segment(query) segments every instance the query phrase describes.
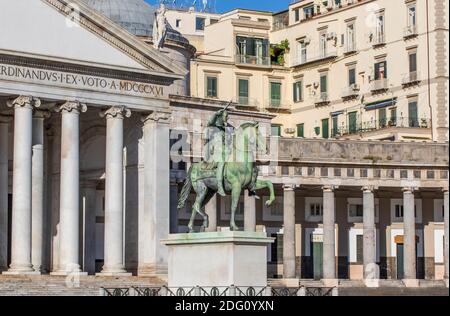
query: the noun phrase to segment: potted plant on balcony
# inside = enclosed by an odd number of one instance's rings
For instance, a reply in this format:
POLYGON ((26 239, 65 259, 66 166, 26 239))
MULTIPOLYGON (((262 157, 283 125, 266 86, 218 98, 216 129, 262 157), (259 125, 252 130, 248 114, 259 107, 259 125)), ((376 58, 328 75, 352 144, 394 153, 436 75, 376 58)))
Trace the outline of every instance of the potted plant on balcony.
POLYGON ((282 43, 271 45, 270 48, 270 55, 272 63, 272 64, 276 64, 282 66, 286 65, 285 64, 285 54, 289 52, 290 48, 289 41, 286 39, 281 42, 282 43))

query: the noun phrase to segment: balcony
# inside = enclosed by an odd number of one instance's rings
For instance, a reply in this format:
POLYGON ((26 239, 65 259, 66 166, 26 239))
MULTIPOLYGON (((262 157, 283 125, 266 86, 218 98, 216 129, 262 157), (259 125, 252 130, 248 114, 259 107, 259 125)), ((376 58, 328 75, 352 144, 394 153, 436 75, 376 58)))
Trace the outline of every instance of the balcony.
POLYGON ((341 95, 343 100, 353 99, 358 97, 360 93, 360 89, 359 85, 355 84, 353 84, 343 89, 341 95))
POLYGON ((315 96, 314 102, 316 106, 321 106, 326 105, 331 102, 330 101, 328 92, 322 92, 315 96))
POLYGON ((421 80, 420 79, 420 73, 416 71, 402 75, 402 85, 405 86, 410 86, 419 84, 421 80))
POLYGON ((431 129, 431 119, 421 118, 395 117, 396 118, 374 120, 363 122, 358 122, 354 124, 343 125, 336 129, 332 130, 332 137, 340 137, 350 135, 366 133, 388 129, 393 128, 420 129, 431 129))
POLYGON ((314 55, 307 54, 307 55, 298 56, 292 60, 291 67, 297 67, 302 66, 308 64, 325 61, 336 58, 337 56, 337 51, 333 51, 321 52, 321 53, 314 55))
POLYGON ((271 112, 291 112, 291 106, 288 104, 282 102, 281 100, 277 99, 271 99, 265 101, 264 106, 265 110, 271 112))
POLYGON ((344 48, 344 54, 351 54, 357 52, 356 44, 346 44, 344 48))
POLYGON ((237 104, 237 106, 241 108, 241 109, 256 110, 260 107, 260 103, 258 99, 248 97, 238 96, 240 97, 235 97, 233 98, 233 102, 237 104))
POLYGON ((405 41, 407 39, 413 38, 417 36, 418 36, 417 26, 415 25, 410 25, 412 26, 407 26, 404 30, 404 37, 405 41))
POLYGON ((384 79, 380 79, 374 80, 370 83, 370 91, 373 93, 377 93, 384 92, 389 89, 389 80, 385 78, 384 79))
POLYGON ((270 57, 257 56, 247 55, 236 55, 235 59, 235 63, 238 65, 248 65, 252 66, 269 67, 271 66, 271 61, 270 57))
POLYGON ((386 44, 385 34, 384 33, 382 34, 377 34, 373 35, 372 42, 373 47, 375 47, 382 46, 386 44))

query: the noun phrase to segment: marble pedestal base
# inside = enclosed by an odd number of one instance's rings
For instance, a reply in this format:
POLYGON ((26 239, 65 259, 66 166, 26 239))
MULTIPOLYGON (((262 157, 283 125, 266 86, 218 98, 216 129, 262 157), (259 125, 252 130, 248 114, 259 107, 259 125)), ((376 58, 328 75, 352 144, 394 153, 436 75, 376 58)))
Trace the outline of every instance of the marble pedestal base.
POLYGON ((41 275, 41 272, 37 271, 5 271, 0 274, 4 275, 9 276, 7 275, 14 276, 28 276, 28 275, 32 276, 41 275))
POLYGON ((206 233, 178 234, 169 235, 168 239, 161 242, 167 246, 169 251, 168 264, 168 286, 174 288, 199 286, 204 287, 228 287, 232 285, 240 287, 267 287, 267 246, 273 243, 273 238, 268 238, 265 233, 257 232, 204 232, 206 233))

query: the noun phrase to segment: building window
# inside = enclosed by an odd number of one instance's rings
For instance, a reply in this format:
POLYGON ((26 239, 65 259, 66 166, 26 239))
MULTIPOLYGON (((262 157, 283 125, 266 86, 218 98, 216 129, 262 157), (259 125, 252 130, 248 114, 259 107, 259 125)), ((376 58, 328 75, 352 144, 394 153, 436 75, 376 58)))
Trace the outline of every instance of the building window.
POLYGON ((308 6, 304 8, 303 9, 304 18, 306 19, 310 18, 314 16, 314 6, 312 5, 313 6, 308 6))
POLYGON ((297 58, 300 64, 303 64, 307 62, 307 45, 305 41, 303 40, 301 41, 299 41, 297 47, 297 54, 298 54, 297 58))
POLYGON ((274 125, 271 125, 271 136, 281 137, 281 125, 276 124, 272 124, 274 125))
POLYGON ((363 252, 364 246, 364 240, 363 235, 356 235, 356 263, 362 264, 364 260, 364 250, 363 252))
POLYGON ((407 24, 408 22, 408 27, 412 30, 416 27, 417 23, 416 18, 417 20, 416 8, 416 4, 411 4, 413 5, 408 6, 408 19, 407 24))
POLYGON ((328 139, 329 137, 329 119, 323 119, 322 122, 322 136, 324 139, 328 139))
POLYGON ((377 15, 376 27, 375 42, 376 44, 380 44, 385 42, 385 22, 384 15, 379 15, 378 17, 377 15))
POLYGON ((397 124, 397 108, 391 108, 390 111, 390 125, 392 126, 396 126, 397 124))
POLYGON ((176 22, 176 26, 178 29, 181 25, 181 19, 177 19, 176 22))
POLYGON ((249 80, 247 79, 238 79, 238 93, 239 101, 238 99, 239 104, 246 105, 250 104, 249 103, 249 80))
POLYGON ((279 107, 281 104, 281 83, 277 82, 271 82, 270 85, 270 105, 274 107, 279 107))
POLYGON ((352 134, 356 133, 357 131, 357 111, 348 113, 348 125, 349 133, 352 134))
POLYGON ((352 86, 356 84, 356 68, 353 67, 348 69, 348 78, 349 86, 352 86))
POLYGON ((359 204, 350 204, 349 207, 349 217, 353 218, 358 217, 363 217, 363 205, 359 204))
POLYGON ((379 112, 379 127, 382 128, 386 127, 387 125, 387 115, 386 108, 380 108, 378 112, 379 112))
POLYGON ((418 80, 417 79, 417 53, 415 52, 411 52, 408 54, 409 64, 409 68, 410 78, 409 76, 410 81, 418 80))
POLYGON ((320 90, 321 94, 323 93, 327 93, 328 89, 328 76, 325 72, 325 74, 321 74, 320 79, 320 90))
POLYGON ((217 81, 218 81, 217 77, 209 76, 207 78, 207 98, 216 98, 218 97, 217 88, 217 81))
POLYGON ((374 64, 374 80, 379 80, 388 78, 387 77, 387 61, 381 61, 383 62, 378 62, 374 64))
POLYGON ((339 132, 338 121, 338 116, 336 115, 332 117, 332 137, 336 137, 337 136, 339 132))
POLYGON ((304 138, 304 123, 300 124, 298 124, 297 127, 297 137, 304 138))
POLYGON ((310 206, 310 216, 315 217, 319 217, 323 216, 323 204, 319 203, 311 203, 310 206))
POLYGON ((355 37, 355 24, 351 23, 353 24, 349 24, 348 23, 346 32, 347 37, 346 50, 348 52, 352 52, 356 50, 355 37))
POLYGON ((302 88, 303 90, 302 84, 303 86, 302 81, 298 81, 293 84, 293 99, 295 103, 301 102, 303 99, 303 93, 302 88))
POLYGON ((395 217, 398 219, 403 218, 404 214, 404 210, 403 205, 397 204, 395 206, 395 217))
POLYGON ((196 17, 196 30, 199 31, 203 31, 205 27, 205 23, 206 19, 202 17, 196 17))
POLYGON ((300 20, 300 9, 298 8, 294 10, 294 18, 295 22, 299 22, 300 20))
POLYGON ((409 127, 419 127, 418 116, 418 105, 417 101, 410 101, 408 104, 408 115, 409 127))
POLYGON ((320 36, 320 57, 325 58, 327 55, 327 34, 325 33, 321 33, 320 36))

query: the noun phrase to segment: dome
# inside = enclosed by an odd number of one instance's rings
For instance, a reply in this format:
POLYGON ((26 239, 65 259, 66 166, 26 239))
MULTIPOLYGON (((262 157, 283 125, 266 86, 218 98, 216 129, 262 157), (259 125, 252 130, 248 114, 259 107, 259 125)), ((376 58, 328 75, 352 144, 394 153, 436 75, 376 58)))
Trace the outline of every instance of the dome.
POLYGON ((87 4, 89 6, 107 17, 131 33, 138 36, 146 36, 151 37, 153 28, 154 16, 156 9, 142 0, 84 0, 87 4))

